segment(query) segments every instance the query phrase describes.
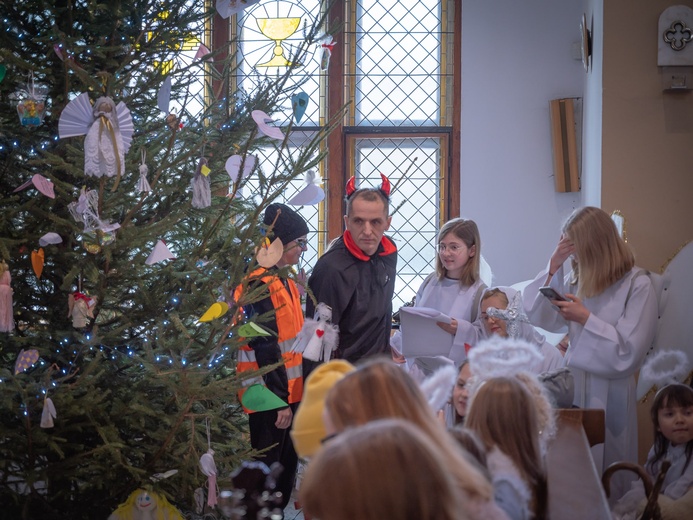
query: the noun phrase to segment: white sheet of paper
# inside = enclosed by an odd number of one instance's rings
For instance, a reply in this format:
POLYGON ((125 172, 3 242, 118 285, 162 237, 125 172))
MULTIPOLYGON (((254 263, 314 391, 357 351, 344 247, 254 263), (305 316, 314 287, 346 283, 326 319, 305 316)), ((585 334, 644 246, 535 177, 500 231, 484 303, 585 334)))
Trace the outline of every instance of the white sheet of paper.
POLYGON ((400 313, 402 340, 402 353, 405 357, 432 356, 445 356, 449 355, 453 342, 454 336, 439 327, 436 322, 451 323, 451 318, 435 309, 424 307, 401 307, 400 313))

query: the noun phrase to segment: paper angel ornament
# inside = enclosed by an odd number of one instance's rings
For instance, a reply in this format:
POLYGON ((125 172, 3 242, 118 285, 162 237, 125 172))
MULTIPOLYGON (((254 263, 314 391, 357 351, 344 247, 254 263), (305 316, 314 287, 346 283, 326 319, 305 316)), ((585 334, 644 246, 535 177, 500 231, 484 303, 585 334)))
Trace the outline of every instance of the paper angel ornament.
POLYGON ((199 209, 203 209, 209 207, 211 204, 211 183, 209 177, 210 170, 207 165, 208 163, 207 158, 201 157, 198 163, 196 171, 191 181, 191 185, 193 193, 192 206, 199 209))
POLYGON ((8 265, 4 261, 0 261, 0 332, 10 332, 14 329, 13 308, 13 290, 11 287, 11 277, 8 265))
POLYGON ((316 308, 315 312, 314 319, 306 319, 303 326, 296 339, 292 347, 292 351, 301 352, 304 358, 314 361, 322 361, 326 362, 330 360, 332 352, 338 347, 339 329, 337 325, 330 323, 332 316, 332 310, 327 304, 320 302, 316 308))
POLYGON ((107 233, 115 230, 119 228, 121 224, 108 222, 101 220, 98 213, 99 199, 98 191, 94 190, 88 190, 84 187, 80 190, 80 195, 77 202, 73 202, 68 205, 68 209, 75 221, 84 224, 84 232, 89 233, 97 229, 107 233))
POLYGON ((321 51, 320 70, 327 71, 329 67, 329 63, 331 56, 331 54, 336 44, 333 40, 332 36, 328 36, 321 45, 321 51))
POLYGON ((86 135, 84 144, 85 158, 85 174, 89 176, 102 177, 122 176, 124 172, 124 158, 129 148, 134 130, 131 115, 125 104, 121 102, 116 106, 113 100, 108 97, 99 97, 92 107, 87 93, 82 93, 65 107, 59 119, 59 137, 63 138, 86 135))
POLYGON ((66 315, 72 319, 72 324, 73 328, 80 329, 85 328, 94 317, 93 310, 97 302, 97 297, 90 297, 78 291, 68 296, 68 315, 66 315))
POLYGON ((176 258, 171 252, 166 244, 163 240, 158 240, 154 248, 148 257, 145 262, 148 266, 158 262, 169 259, 174 259, 176 258))
POLYGON ((168 501, 163 495, 147 491, 143 489, 138 489, 132 493, 125 502, 120 505, 108 518, 108 520, 184 520, 183 515, 172 505, 168 501))
POLYGON ((216 479, 217 477, 217 470, 213 456, 215 451, 209 449, 206 453, 201 456, 199 462, 202 473, 208 477, 207 486, 208 484, 208 498, 207 503, 211 508, 217 505, 218 492, 216 479))
POLYGON ((54 427, 54 419, 57 418, 57 413, 54 404, 51 399, 46 396, 44 399, 44 401, 40 425, 41 428, 50 428, 54 427))
POLYGON ((141 154, 141 163, 139 167, 139 171, 140 175, 137 185, 137 189, 139 193, 144 193, 146 194, 152 192, 150 185, 148 181, 147 176, 149 172, 145 161, 146 159, 146 151, 142 149, 141 154))
POLYGON ((305 186, 298 194, 288 201, 288 204, 296 206, 319 204, 325 197, 324 189, 320 187, 321 179, 316 174, 315 170, 309 170, 306 174, 304 182, 305 182, 305 186))

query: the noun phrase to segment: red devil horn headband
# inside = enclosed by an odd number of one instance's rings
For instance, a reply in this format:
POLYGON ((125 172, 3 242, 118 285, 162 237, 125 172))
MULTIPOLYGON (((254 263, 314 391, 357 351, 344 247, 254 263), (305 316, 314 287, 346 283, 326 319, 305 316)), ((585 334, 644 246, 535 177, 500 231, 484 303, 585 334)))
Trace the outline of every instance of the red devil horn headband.
MULTIPOLYGON (((383 193, 386 198, 389 198, 391 191, 391 184, 389 180, 385 175, 381 173, 382 182, 379 190, 383 193)), ((353 175, 348 181, 346 185, 346 194, 347 198, 351 197, 356 191, 355 178, 353 175)))

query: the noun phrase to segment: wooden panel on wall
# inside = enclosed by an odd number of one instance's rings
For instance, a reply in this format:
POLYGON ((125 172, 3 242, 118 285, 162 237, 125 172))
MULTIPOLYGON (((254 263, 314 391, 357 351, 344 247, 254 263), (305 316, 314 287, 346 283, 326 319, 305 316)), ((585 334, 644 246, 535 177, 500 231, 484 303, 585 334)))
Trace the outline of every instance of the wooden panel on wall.
POLYGON ((554 165, 554 174, 557 192, 576 192, 580 190, 579 179, 574 99, 573 98, 550 100, 551 127, 554 165))

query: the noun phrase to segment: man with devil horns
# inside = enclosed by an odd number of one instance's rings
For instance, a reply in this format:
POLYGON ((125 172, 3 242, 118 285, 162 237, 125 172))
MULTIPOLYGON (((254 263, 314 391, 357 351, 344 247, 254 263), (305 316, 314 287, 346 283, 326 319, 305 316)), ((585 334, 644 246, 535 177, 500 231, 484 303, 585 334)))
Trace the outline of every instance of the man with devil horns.
MULTIPOLYGON (((342 236, 335 240, 317 262, 308 281, 308 285, 318 303, 324 303, 332 309, 332 323, 339 327, 339 339, 337 349, 333 356, 354 363, 362 358, 390 352, 389 341, 391 329, 392 303, 396 275, 397 249, 393 241, 383 234, 389 229, 391 221, 389 209, 390 181, 381 173, 382 181, 380 188, 356 188, 353 176, 346 185, 346 214, 344 218, 346 230, 342 236)), ((318 363, 304 357, 304 378, 318 363)), ((308 298, 306 316, 313 316, 314 306, 312 299, 308 298)))

